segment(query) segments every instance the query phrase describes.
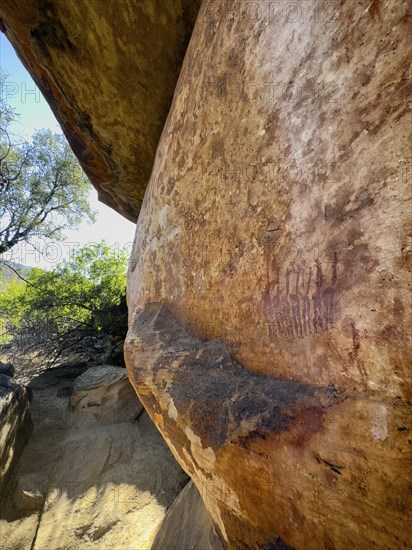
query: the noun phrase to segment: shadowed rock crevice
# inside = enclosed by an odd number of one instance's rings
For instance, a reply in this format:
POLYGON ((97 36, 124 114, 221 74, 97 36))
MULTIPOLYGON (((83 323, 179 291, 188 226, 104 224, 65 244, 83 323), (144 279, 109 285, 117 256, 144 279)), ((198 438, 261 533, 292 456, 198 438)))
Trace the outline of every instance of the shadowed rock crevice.
POLYGON ((17 464, 24 447, 28 440, 32 431, 32 422, 30 414, 29 399, 29 393, 25 386, 13 380, 13 369, 10 364, 11 369, 2 368, 0 372, 0 500, 2 499, 6 490, 7 484, 17 464))

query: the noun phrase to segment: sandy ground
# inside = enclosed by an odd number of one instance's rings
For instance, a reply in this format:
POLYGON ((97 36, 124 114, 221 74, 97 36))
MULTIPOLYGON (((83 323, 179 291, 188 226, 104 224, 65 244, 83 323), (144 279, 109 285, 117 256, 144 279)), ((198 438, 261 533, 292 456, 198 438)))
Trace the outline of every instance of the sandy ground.
POLYGON ((34 427, 33 433, 22 455, 18 469, 7 489, 7 497, 3 500, 0 518, 0 546, 3 550, 118 549, 146 550, 150 548, 166 512, 189 479, 176 462, 147 414, 143 412, 136 421, 106 424, 84 414, 75 413, 68 403, 74 378, 87 368, 85 364, 62 366, 46 370, 36 363, 16 372, 15 379, 27 384, 33 391, 31 410, 34 427))

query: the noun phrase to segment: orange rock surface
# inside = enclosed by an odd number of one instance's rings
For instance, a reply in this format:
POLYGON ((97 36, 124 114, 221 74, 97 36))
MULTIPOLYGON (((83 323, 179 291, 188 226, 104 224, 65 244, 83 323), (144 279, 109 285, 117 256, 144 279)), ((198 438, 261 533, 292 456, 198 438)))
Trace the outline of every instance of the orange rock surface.
MULTIPOLYGON (((123 92, 112 103, 111 87, 99 83, 129 77, 132 61, 140 69, 130 38, 139 26, 131 21, 124 48, 114 36, 123 7, 97 27, 97 16, 63 3, 68 15, 63 26, 71 44, 101 40, 103 54, 97 61, 73 57, 67 44, 49 55, 45 49, 28 46, 29 25, 21 13, 0 12, 7 33, 44 90, 53 90, 48 96, 60 121, 75 128, 75 149, 104 199, 130 218, 138 210, 143 193, 136 158, 147 157, 142 143, 149 141, 156 156, 140 212, 128 278, 130 328, 125 350, 129 375, 144 404, 180 464, 192 477, 223 541, 231 548, 293 548, 304 550, 361 548, 398 549, 409 548, 412 474, 411 463, 411 208, 410 3, 402 0, 311 0, 307 2, 244 2, 205 0, 201 7, 159 142, 160 117, 156 102, 149 104, 148 124, 135 123, 134 106, 154 94, 152 86, 147 94, 123 92), (65 97, 79 86, 82 109, 68 110, 65 97), (92 117, 94 136, 77 116, 92 117), (114 41, 118 63, 110 63, 114 41), (149 129, 156 118, 156 133, 149 129)), ((163 60, 152 41, 154 52, 141 52, 142 60, 163 60)), ((161 70, 148 75, 148 83, 164 77, 161 70)), ((166 21, 163 30, 177 24, 173 18, 166 21)))
POLYGON ((272 548, 281 542, 295 549, 406 548, 412 539, 409 518, 411 509, 411 336, 410 137, 411 133, 408 4, 404 2, 319 2, 246 4, 235 9, 231 2, 204 2, 184 62, 171 110, 159 144, 156 159, 138 223, 128 282, 131 321, 126 355, 130 375, 141 398, 178 460, 196 483, 208 510, 230 548, 272 548), (180 340, 183 327, 195 339, 191 345, 180 340), (152 304, 163 304, 160 323, 152 304), (222 340, 224 348, 215 349, 214 338, 222 340))

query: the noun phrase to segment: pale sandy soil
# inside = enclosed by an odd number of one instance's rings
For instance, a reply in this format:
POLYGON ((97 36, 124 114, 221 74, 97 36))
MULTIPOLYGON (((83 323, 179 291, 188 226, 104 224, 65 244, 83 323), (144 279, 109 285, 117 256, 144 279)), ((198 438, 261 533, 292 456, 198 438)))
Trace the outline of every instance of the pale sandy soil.
POLYGON ((102 425, 93 418, 77 414, 69 407, 69 396, 74 378, 86 367, 60 367, 46 371, 36 364, 16 373, 15 379, 29 384, 33 391, 31 408, 34 426, 33 433, 23 453, 18 470, 8 488, 7 498, 3 500, 0 518, 0 549, 7 550, 123 549, 145 550, 150 548, 166 512, 189 479, 175 461, 162 438, 145 412, 136 421, 102 425), (39 507, 28 511, 28 506, 39 507))

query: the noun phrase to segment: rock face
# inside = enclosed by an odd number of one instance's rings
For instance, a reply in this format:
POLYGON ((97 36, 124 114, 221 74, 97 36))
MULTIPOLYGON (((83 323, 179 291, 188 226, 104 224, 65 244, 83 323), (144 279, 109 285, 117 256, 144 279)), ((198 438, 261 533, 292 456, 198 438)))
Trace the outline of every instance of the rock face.
POLYGON ((100 365, 87 370, 76 379, 70 398, 71 405, 80 415, 91 421, 95 419, 102 423, 125 422, 135 420, 144 408, 138 399, 130 383, 125 368, 108 365, 100 365))
POLYGON ((17 510, 24 511, 40 510, 44 503, 45 495, 43 479, 36 473, 27 474, 18 478, 14 496, 14 503, 17 510))
MULTIPOLYGON (((168 113, 180 67, 201 0, 170 0, 161 4, 148 0, 123 0, 120 8, 117 0, 71 0, 65 3, 58 0, 5 0, 0 7, 0 28, 5 33, 51 106, 80 162, 98 191, 100 200, 117 210, 130 220, 136 221, 151 170, 158 140, 168 113)), ((15 93, 25 93, 19 89, 15 93)))
POLYGON ((179 550, 183 549, 202 550, 224 550, 224 546, 216 534, 209 515, 206 510, 200 495, 192 481, 191 480, 178 496, 166 515, 160 527, 153 544, 150 550, 179 550))
POLYGON ((25 387, 4 374, 0 374, 0 500, 3 496, 3 491, 13 469, 14 468, 31 433, 32 425, 29 408, 29 402, 28 393, 25 387))
POLYGON ((409 536, 404 510, 408 509, 408 448, 401 437, 407 429, 407 409, 400 403, 393 403, 387 419, 389 405, 348 391, 340 392, 332 385, 323 388, 248 372, 232 358, 219 340, 203 341, 189 335, 163 305, 151 304, 140 314, 134 317, 126 344, 128 362, 137 392, 178 460, 195 482, 216 525, 231 548, 265 548, 285 542, 294 548, 345 548, 348 540, 357 548, 368 547, 369 541, 382 541, 382 548, 406 544, 409 536), (392 521, 382 532, 382 522, 388 513, 392 521), (338 513, 343 507, 346 512, 341 518, 338 513), (369 517, 363 516, 366 506, 369 517))
POLYGON ((12 378, 14 376, 15 372, 14 366, 10 363, 4 363, 0 361, 0 375, 2 375, 7 376, 12 378))
POLYGON ((410 49, 407 1, 330 2, 321 0, 301 3, 256 3, 206 2, 202 5, 161 140, 138 223, 128 282, 131 323, 125 352, 130 375, 149 413, 177 458, 195 482, 216 525, 231 548, 267 548, 282 542, 296 549, 405 548, 412 537, 408 514, 411 509, 411 425, 410 314, 411 250, 409 215, 411 183, 409 142, 412 124, 408 101, 411 79, 407 61, 410 49))
MULTIPOLYGON (((161 138, 139 218, 128 279, 130 329, 125 351, 129 374, 147 410, 182 466, 191 476, 225 543, 232 548, 294 548, 304 550, 362 548, 406 548, 412 536, 408 519, 411 505, 411 430, 410 311, 411 250, 409 210, 411 183, 410 156, 410 3, 406 0, 275 2, 206 1, 202 4, 161 138)), ((63 93, 92 83, 93 97, 82 95, 83 120, 73 110, 79 154, 88 146, 91 160, 98 157, 81 121, 94 116, 94 131, 117 136, 112 151, 125 147, 121 171, 135 158, 106 115, 111 96, 105 82, 119 73, 107 57, 86 65, 80 76, 66 60, 67 44, 46 60, 40 48, 28 49, 28 25, 20 11, 3 12, 4 27, 34 75, 43 73, 44 62, 49 70, 43 81, 57 83, 63 93)), ((69 36, 71 44, 97 40, 93 13, 82 11, 88 33, 76 35, 77 24, 66 19, 62 30, 50 9, 56 37, 69 36)), ((70 118, 62 92, 47 94, 63 124, 70 118)), ((134 205, 137 192, 128 185, 111 188, 123 205, 128 192, 134 205)), ((121 74, 129 74, 134 53, 121 51, 121 74)), ((94 181, 103 164, 93 160, 85 166, 94 181)), ((103 28, 108 45, 118 14, 103 28)), ((37 42, 49 48, 48 34, 37 33, 37 42)), ((65 2, 61 10, 73 10, 74 22, 80 11, 65 2)), ((141 133, 135 134, 136 155, 140 155, 141 133)), ((131 122, 123 113, 116 129, 131 122)))

